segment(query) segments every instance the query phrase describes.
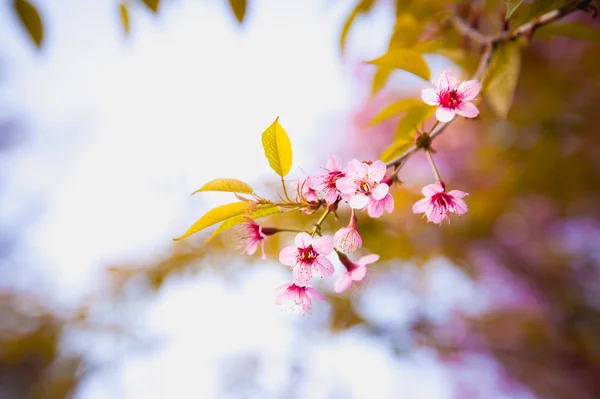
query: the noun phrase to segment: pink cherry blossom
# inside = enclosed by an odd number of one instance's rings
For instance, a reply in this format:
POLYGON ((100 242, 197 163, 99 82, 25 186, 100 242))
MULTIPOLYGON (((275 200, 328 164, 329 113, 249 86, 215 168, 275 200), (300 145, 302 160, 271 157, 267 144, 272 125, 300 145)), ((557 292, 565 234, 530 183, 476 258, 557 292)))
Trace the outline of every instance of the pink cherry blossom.
POLYGON ((297 314, 303 314, 311 310, 312 304, 309 295, 318 300, 324 300, 323 296, 311 286, 299 286, 293 283, 291 284, 285 284, 276 288, 277 295, 276 298, 276 304, 297 314))
POLYGON ((249 219, 249 221, 241 224, 238 230, 241 243, 242 243, 243 251, 249 255, 253 255, 256 251, 260 243, 262 254, 261 258, 266 259, 264 248, 264 241, 267 236, 263 231, 261 226, 254 222, 253 220, 249 219))
POLYGON ((328 160, 325 169, 327 173, 319 175, 313 177, 313 184, 310 186, 315 190, 323 192, 325 195, 325 199, 328 204, 333 204, 339 199, 340 193, 336 185, 338 179, 345 176, 344 172, 342 170, 342 163, 340 158, 335 155, 331 155, 328 160))
POLYGON ((455 114, 468 118, 474 118, 479 114, 479 110, 471 101, 479 94, 481 87, 480 81, 475 80, 471 80, 458 83, 454 73, 445 71, 439 76, 436 89, 432 88, 427 88, 422 91, 422 99, 425 103, 439 107, 436 112, 436 118, 441 122, 448 122, 454 118, 455 114))
MULTIPOLYGON (((318 197, 316 191, 312 188, 313 182, 313 177, 308 176, 298 181, 298 185, 297 190, 305 201, 310 203, 311 202, 318 202, 318 197)), ((297 200, 301 200, 300 198, 297 200)))
POLYGON ((367 205, 367 211, 369 216, 373 218, 378 218, 382 216, 384 212, 384 210, 390 213, 394 210, 394 203, 393 196, 388 193, 382 200, 377 200, 371 196, 367 205))
POLYGON ((371 162, 361 162, 353 159, 349 164, 346 172, 346 176, 338 179, 335 185, 342 194, 343 198, 349 202, 352 209, 361 209, 366 208, 372 198, 373 201, 371 206, 372 210, 369 214, 377 214, 380 206, 379 202, 384 200, 383 207, 389 211, 393 210, 393 205, 390 209, 388 197, 389 185, 381 181, 385 178, 386 166, 382 161, 378 160, 371 162))
POLYGON ((376 262, 380 257, 378 254, 371 254, 361 258, 355 263, 351 262, 345 255, 340 256, 340 259, 347 269, 347 272, 344 273, 338 278, 334 284, 334 291, 339 294, 350 288, 353 282, 358 282, 364 279, 367 273, 367 269, 366 265, 376 262))
POLYGON ((279 259, 282 264, 293 267, 293 280, 296 285, 304 287, 307 286, 309 281, 312 277, 313 273, 322 277, 334 275, 334 266, 325 256, 330 254, 333 250, 333 240, 329 236, 324 236, 314 241, 309 234, 302 232, 297 235, 295 239, 295 245, 283 248, 279 255, 279 259))
POLYGON ((336 249, 347 253, 351 253, 355 251, 362 246, 362 240, 360 235, 357 229, 357 218, 353 209, 348 227, 343 227, 334 234, 334 245, 336 249))
POLYGON ((469 194, 458 190, 453 190, 447 193, 445 191, 445 185, 441 182, 428 185, 422 189, 423 196, 427 197, 416 202, 413 206, 413 213, 425 213, 429 222, 436 224, 441 224, 448 216, 449 212, 453 212, 457 214, 465 214, 468 210, 467 204, 461 199, 469 194))

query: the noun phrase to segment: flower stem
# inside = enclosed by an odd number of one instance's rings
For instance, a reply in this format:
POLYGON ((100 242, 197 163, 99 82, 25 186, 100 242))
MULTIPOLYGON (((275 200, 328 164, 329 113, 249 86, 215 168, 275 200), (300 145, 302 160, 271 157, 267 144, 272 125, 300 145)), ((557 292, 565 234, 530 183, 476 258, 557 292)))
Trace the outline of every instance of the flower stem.
POLYGON ((309 232, 303 229, 284 228, 276 228, 277 232, 288 232, 303 233, 307 233, 309 232))
POLYGON ((314 236, 318 232, 320 233, 321 226, 327 217, 330 213, 330 210, 328 209, 327 208, 315 225, 311 233, 311 236, 314 236))
POLYGON ((438 125, 439 124, 439 120, 436 120, 434 124, 431 128, 429 132, 429 134, 433 133, 433 132, 438 125))
POLYGON ((428 150, 427 149, 426 153, 431 166, 436 178, 438 182, 441 182, 442 181, 441 177, 434 160, 432 155, 430 151, 428 150))

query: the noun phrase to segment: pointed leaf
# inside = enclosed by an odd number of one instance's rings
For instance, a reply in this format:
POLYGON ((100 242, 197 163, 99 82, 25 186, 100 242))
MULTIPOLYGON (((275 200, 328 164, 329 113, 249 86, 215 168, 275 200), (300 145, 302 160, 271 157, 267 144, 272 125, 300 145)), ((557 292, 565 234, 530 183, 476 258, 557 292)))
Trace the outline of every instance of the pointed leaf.
POLYGON ((236 202, 219 206, 209 211, 192 225, 182 236, 172 239, 175 241, 181 240, 206 228, 229 218, 243 214, 249 210, 249 204, 242 202, 236 202))
POLYGON ((424 103, 417 103, 410 108, 400 120, 395 131, 395 139, 398 140, 404 139, 408 137, 413 137, 415 132, 420 129, 422 124, 432 116, 436 108, 424 103))
POLYGON ((523 2, 525 0, 507 0, 506 3, 507 7, 507 11, 505 17, 505 21, 508 21, 516 10, 523 2))
POLYGON ((559 36, 594 41, 600 41, 600 31, 584 24, 572 22, 568 22, 564 23, 555 23, 540 27, 535 32, 535 36, 541 38, 547 38, 555 36, 559 36))
POLYGON ((123 29, 123 30, 126 35, 129 34, 130 30, 130 22, 128 9, 126 3, 122 2, 119 6, 119 10, 121 22, 123 29))
POLYGON ((373 77, 372 86, 372 90, 371 92, 373 96, 378 93, 385 85, 389 77, 393 71, 393 68, 379 67, 376 71, 373 77))
POLYGON ((13 7, 18 16, 19 19, 37 48, 42 46, 44 31, 41 18, 35 6, 27 0, 13 0, 13 7))
POLYGON ((202 191, 220 191, 238 193, 253 194, 253 188, 246 183, 237 179, 231 178, 219 178, 211 181, 207 183, 199 189, 193 192, 192 195, 202 191))
POLYGON ((160 4, 160 0, 142 0, 145 5, 154 13, 157 13, 160 4))
POLYGON ((371 126, 383 122, 383 121, 398 115, 409 110, 411 108, 418 105, 423 104, 420 100, 412 98, 407 98, 395 102, 387 106, 375 116, 368 126, 371 126))
POLYGON ((237 20, 240 24, 243 22, 246 13, 247 5, 247 1, 245 0, 229 0, 229 3, 232 10, 237 20))
POLYGON ((269 162, 271 168, 282 178, 289 173, 292 163, 292 150, 291 143, 287 134, 279 122, 277 117, 276 119, 262 135, 262 143, 266 157, 269 162))
POLYGON ((408 138, 404 138, 406 139, 397 140, 392 143, 383 153, 380 157, 380 160, 384 162, 388 162, 393 160, 400 156, 411 147, 414 143, 414 141, 408 138))
POLYGON ((267 206, 269 207, 260 208, 256 210, 249 215, 241 215, 235 216, 222 222, 219 226, 213 233, 206 241, 206 244, 219 234, 235 226, 245 222, 250 218, 255 220, 261 218, 277 214, 282 212, 280 208, 276 206, 267 206))
POLYGON ((383 67, 388 67, 406 70, 428 81, 430 80, 430 71, 428 66, 422 55, 417 51, 410 49, 395 48, 390 50, 385 54, 373 60, 367 62, 367 63, 383 67))
POLYGON ((483 94, 486 100, 499 117, 506 118, 512 105, 513 99, 517 85, 520 71, 521 61, 521 54, 519 42, 508 42, 498 47, 493 57, 489 68, 483 78, 483 94))
POLYGON ((348 33, 357 16, 361 14, 368 13, 373 5, 375 0, 359 0, 359 1, 350 14, 346 20, 343 26, 340 38, 340 51, 343 56, 345 48, 348 33))

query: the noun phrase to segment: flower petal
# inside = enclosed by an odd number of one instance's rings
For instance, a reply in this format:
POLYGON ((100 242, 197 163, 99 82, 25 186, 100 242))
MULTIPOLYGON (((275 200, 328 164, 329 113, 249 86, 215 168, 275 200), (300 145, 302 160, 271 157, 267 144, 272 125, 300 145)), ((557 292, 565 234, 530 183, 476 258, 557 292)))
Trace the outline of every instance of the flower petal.
POLYGON ((312 238, 308 233, 302 232, 295 237, 295 244, 297 248, 306 248, 310 245, 312 244, 312 238))
POLYGON ((245 251, 248 255, 253 255, 256 251, 258 247, 258 240, 252 240, 248 242, 246 246, 245 251))
POLYGON ((429 207, 431 200, 428 198, 423 198, 415 203, 412 208, 413 213, 417 214, 426 212, 428 207, 429 207))
POLYGON ((345 194, 353 194, 356 190, 355 180, 349 177, 341 177, 343 178, 339 178, 336 182, 336 186, 339 191, 345 194))
POLYGON ((444 189, 439 183, 436 183, 425 186, 422 190, 423 195, 427 197, 430 197, 436 194, 444 191, 444 189))
POLYGON ((389 191, 389 187, 386 183, 382 183, 378 185, 378 186, 371 190, 371 194, 373 199, 377 200, 381 200, 385 198, 387 195, 389 191))
POLYGON ((361 194, 359 194, 361 193, 353 195, 350 199, 349 203, 352 209, 362 209, 366 206, 369 201, 369 197, 365 196, 367 195, 361 194))
POLYGON ((284 265, 289 266, 293 266, 297 264, 298 251, 297 247, 291 246, 289 246, 282 249, 279 255, 279 261, 284 265))
POLYGON ((342 166, 342 162, 339 156, 335 155, 330 155, 330 157, 329 157, 326 165, 326 169, 329 171, 337 171, 341 170, 342 166))
POLYGON ((345 291, 349 288, 351 287, 352 281, 351 276, 350 278, 349 273, 344 273, 335 281, 334 286, 334 291, 339 294, 345 291))
POLYGON ((479 93, 481 89, 481 83, 476 80, 470 80, 461 83, 458 87, 457 91, 462 101, 468 102, 474 99, 479 93))
POLYGON ((372 218, 378 218, 382 216, 384 212, 384 200, 375 200, 374 198, 370 198, 368 203, 367 208, 368 215, 372 218))
POLYGON ((324 236, 320 238, 314 243, 313 247, 315 251, 321 255, 328 255, 333 251, 334 243, 331 237, 328 236, 324 236))
POLYGON ((377 254, 371 254, 361 257, 356 263, 360 266, 365 266, 365 265, 373 263, 379 260, 380 256, 377 254))
POLYGON ((468 207, 466 203, 461 199, 455 199, 450 207, 451 211, 452 211, 460 215, 460 214, 464 214, 468 212, 468 207))
POLYGON ((381 181, 385 175, 387 169, 385 163, 380 160, 375 160, 372 164, 367 167, 367 173, 369 176, 370 180, 377 183, 381 181))
POLYGON ((431 105, 438 105, 439 103, 439 97, 436 91, 432 88, 429 88, 422 90, 421 98, 426 104, 431 105))
POLYGON ((350 272, 350 278, 354 281, 359 281, 363 280, 366 275, 368 269, 364 266, 359 266, 350 272))
POLYGON ((327 189, 325 192, 325 199, 328 204, 332 204, 336 202, 339 197, 339 193, 338 190, 334 189, 327 189))
POLYGON ((459 190, 453 190, 447 193, 447 194, 452 197, 460 199, 470 194, 467 193, 459 190))
POLYGON ((384 206, 385 210, 389 213, 392 213, 394 209, 395 203, 394 205, 394 200, 392 195, 388 193, 388 194, 384 199, 384 206))
POLYGON ((457 114, 467 118, 474 118, 478 116, 479 115, 479 111, 477 107, 473 104, 469 102, 463 102, 454 110, 457 114))
POLYGON ((310 267, 305 264, 298 264, 292 269, 293 282, 300 287, 304 287, 308 285, 308 283, 312 276, 312 271, 310 267))
POLYGON ((324 300, 324 298, 321 293, 320 293, 315 289, 313 287, 307 286, 306 288, 306 292, 312 296, 315 299, 322 301, 324 300))
POLYGON ((314 273, 318 275, 323 277, 327 277, 333 275, 335 270, 333 264, 325 257, 321 256, 316 258, 312 266, 314 273))
POLYGON ((445 123, 449 122, 453 119, 455 115, 455 111, 451 109, 441 107, 436 110, 436 117, 440 122, 445 123))
POLYGON ((457 81, 456 76, 453 72, 449 71, 443 71, 440 75, 437 82, 437 86, 438 92, 441 92, 452 88, 456 85, 457 81))

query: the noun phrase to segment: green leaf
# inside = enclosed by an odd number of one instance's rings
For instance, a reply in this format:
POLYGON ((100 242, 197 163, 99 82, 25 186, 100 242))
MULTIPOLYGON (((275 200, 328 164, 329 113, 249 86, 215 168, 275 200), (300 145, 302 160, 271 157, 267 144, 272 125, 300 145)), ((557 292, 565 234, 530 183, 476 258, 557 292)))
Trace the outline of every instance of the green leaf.
POLYGON ((383 153, 380 157, 380 160, 384 162, 388 162, 393 160, 400 156, 411 147, 414 143, 414 141, 408 138, 404 138, 406 139, 398 140, 394 141, 383 153))
POLYGON ((521 57, 520 44, 516 42, 503 43, 498 47, 491 61, 490 66, 487 71, 482 80, 482 91, 485 98, 489 104, 499 117, 506 119, 512 104, 519 77, 521 62, 521 57))
POLYGON ((344 23, 340 37, 340 51, 343 56, 345 48, 348 33, 356 18, 358 16, 361 14, 365 14, 369 12, 374 3, 374 0, 359 0, 359 1, 350 14, 344 23))
POLYGON ((13 0, 13 7, 20 21, 27 31, 31 39, 37 48, 41 48, 44 34, 43 24, 39 13, 34 5, 27 0, 13 0))
POLYGON ((175 241, 181 240, 206 228, 229 218, 246 213, 250 208, 248 203, 244 202, 236 202, 219 206, 209 211, 192 225, 182 236, 172 239, 175 241))
POLYGON ((120 17, 123 30, 126 35, 129 34, 130 30, 130 22, 128 9, 126 3, 122 2, 124 3, 120 3, 119 8, 120 17))
POLYGON ((369 126, 372 126, 390 118, 401 114, 402 113, 407 111, 413 107, 423 103, 420 100, 412 98, 406 98, 408 99, 403 99, 390 104, 377 114, 370 123, 369 126))
POLYGON ((254 220, 283 212, 280 208, 276 206, 267 206, 269 207, 260 208, 256 210, 250 215, 243 215, 235 216, 222 222, 219 226, 213 233, 206 241, 206 244, 219 234, 231 228, 244 222, 248 221, 249 218, 254 220))
POLYGON ((287 134, 279 122, 277 117, 273 123, 262 133, 262 143, 266 157, 269 162, 271 168, 282 178, 289 173, 292 163, 292 150, 291 143, 287 134))
POLYGON ((232 10, 237 20, 240 24, 243 22, 246 13, 247 5, 247 1, 245 0, 229 0, 229 3, 232 10))
POLYGON ((383 67, 402 69, 412 73, 428 81, 430 78, 430 70, 422 55, 418 52, 414 50, 408 49, 395 48, 390 50, 385 54, 373 60, 367 62, 367 63, 383 67))
POLYGON ((154 13, 157 13, 160 4, 160 0, 142 0, 143 2, 147 7, 149 9, 154 13))
POLYGON ((523 2, 525 0, 507 0, 506 3, 507 7, 507 11, 505 17, 505 21, 508 21, 516 10, 523 2))
POLYGON ((400 140, 409 137, 413 137, 415 132, 420 128, 422 124, 430 118, 434 112, 436 108, 424 103, 417 103, 410 108, 400 120, 395 131, 395 139, 400 140))
POLYGON ((564 23, 555 23, 543 26, 539 28, 535 31, 535 36, 541 38, 547 38, 559 36, 594 41, 600 41, 600 31, 584 24, 572 22, 568 22, 564 23))
POLYGON ((238 193, 253 194, 253 189, 251 186, 244 182, 234 178, 218 178, 212 180, 204 185, 199 189, 193 192, 192 195, 203 191, 218 191, 238 193))

